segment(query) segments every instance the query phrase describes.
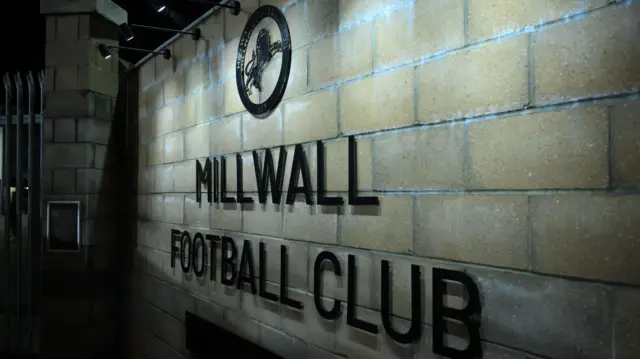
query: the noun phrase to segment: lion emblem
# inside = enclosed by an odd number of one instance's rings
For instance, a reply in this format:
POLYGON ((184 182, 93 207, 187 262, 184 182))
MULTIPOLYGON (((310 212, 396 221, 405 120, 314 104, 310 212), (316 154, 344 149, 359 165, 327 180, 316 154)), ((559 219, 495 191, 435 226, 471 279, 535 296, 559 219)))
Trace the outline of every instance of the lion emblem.
POLYGON ((259 31, 256 43, 256 47, 253 51, 251 60, 247 62, 244 71, 245 79, 245 86, 248 95, 252 95, 252 87, 255 87, 260 93, 262 90, 262 77, 263 73, 271 59, 278 53, 282 51, 282 46, 281 41, 271 42, 269 31, 264 28, 259 31))

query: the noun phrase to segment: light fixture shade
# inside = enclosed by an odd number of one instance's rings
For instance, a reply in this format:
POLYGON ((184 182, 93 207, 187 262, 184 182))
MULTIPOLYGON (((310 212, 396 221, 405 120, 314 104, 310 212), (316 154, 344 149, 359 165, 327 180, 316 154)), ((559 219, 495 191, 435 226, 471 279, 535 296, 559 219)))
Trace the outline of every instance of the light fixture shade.
POLYGON ((102 44, 98 44, 98 47, 97 47, 100 54, 104 59, 108 59, 111 58, 112 55, 110 51, 106 45, 102 44))
POLYGON ((232 1, 229 3, 230 7, 230 11, 231 15, 236 16, 241 12, 241 6, 239 2, 240 1, 232 1))
POLYGON ((119 29, 123 37, 126 41, 131 41, 134 37, 134 35, 132 30, 130 26, 126 23, 122 23, 119 27, 119 29))

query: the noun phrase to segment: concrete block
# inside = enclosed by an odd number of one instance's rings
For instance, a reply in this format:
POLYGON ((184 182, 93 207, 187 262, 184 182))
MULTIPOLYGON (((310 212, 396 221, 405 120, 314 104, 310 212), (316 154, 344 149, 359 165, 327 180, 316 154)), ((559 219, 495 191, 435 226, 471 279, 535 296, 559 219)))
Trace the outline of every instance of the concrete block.
POLYGON ((531 2, 519 0, 504 1, 490 0, 473 1, 469 5, 468 23, 470 43, 496 36, 518 31, 543 24, 584 11, 586 7, 584 1, 574 0, 567 1, 563 0, 541 1, 531 2))
POLYGON ((588 188, 605 188, 609 181, 608 158, 608 119, 607 110, 602 108, 584 108, 552 112, 545 112, 496 120, 475 122, 468 125, 469 158, 468 163, 468 188, 489 189, 588 188))
POLYGON ((230 14, 228 10, 225 9, 224 14, 224 41, 227 42, 232 39, 235 39, 240 37, 247 22, 251 13, 252 13, 258 8, 259 4, 259 0, 249 0, 242 4, 242 9, 246 12, 242 12, 236 16, 230 14))
POLYGON ((209 156, 210 152, 209 148, 211 143, 210 138, 210 126, 208 123, 188 128, 184 132, 184 145, 185 159, 191 160, 197 158, 201 158, 209 156))
POLYGON ((536 271, 577 277, 635 284, 640 283, 640 263, 633 259, 640 250, 640 202, 637 195, 610 196, 594 194, 570 194, 553 196, 532 196, 530 213, 532 222, 533 260, 533 267, 536 271))
POLYGON ((79 66, 75 65, 56 66, 56 72, 57 76, 55 77, 54 86, 56 90, 75 90, 79 89, 79 66))
POLYGON ((76 142, 76 119, 72 118, 62 118, 54 120, 54 142, 76 142))
POLYGON ((105 18, 118 25, 127 21, 127 12, 111 0, 83 0, 79 1, 61 0, 40 0, 40 13, 46 15, 81 13, 97 13, 101 15, 105 18))
POLYGON ((179 98, 185 95, 185 72, 179 72, 167 76, 163 82, 164 86, 164 103, 166 104, 170 103, 179 98))
POLYGON ((631 1, 625 5, 607 8, 601 11, 591 13, 581 20, 554 25, 539 32, 534 35, 532 45, 535 80, 535 105, 563 102, 578 99, 635 91, 640 88, 640 67, 636 60, 640 55, 640 47, 635 36, 640 30, 640 25, 637 20, 640 15, 640 4, 631 1))
POLYGON ((349 28, 357 25, 357 24, 369 22, 378 17, 392 12, 400 8, 406 7, 410 1, 404 0, 339 0, 339 19, 340 29, 349 28))
MULTIPOLYGON (((302 240, 310 242, 333 244, 337 244, 337 226, 339 209, 334 206, 320 206, 314 205, 310 206, 306 204, 302 196, 298 196, 294 205, 285 205, 283 231, 283 237, 288 238, 302 240)), ((328 195, 336 196, 336 193, 328 195)), ((314 203, 317 202, 314 195, 314 203)), ((286 196, 286 192, 282 197, 286 196)))
POLYGON ((46 67, 55 67, 57 68, 65 66, 84 66, 92 63, 96 63, 97 59, 97 47, 88 39, 84 39, 80 40, 58 40, 45 43, 45 63, 46 67))
POLYGON ((180 130, 185 129, 191 127, 196 124, 196 97, 192 96, 188 96, 182 101, 178 101, 172 104, 173 111, 174 125, 174 130, 180 130))
MULTIPOLYGON (((108 148, 107 146, 99 145, 95 145, 95 156, 94 163, 96 168, 99 169, 104 169, 106 164, 111 167, 113 166, 113 163, 107 163, 108 148)), ((112 151, 112 153, 114 152, 116 151, 112 151)), ((112 162, 114 161, 110 161, 108 162, 112 162)))
POLYGON ((411 253, 413 249, 413 198, 409 196, 379 196, 380 207, 359 206, 346 209, 344 215, 339 217, 339 243, 350 246, 369 249, 405 253, 411 253))
POLYGON ((416 197, 415 219, 416 218, 415 238, 416 254, 422 256, 443 258, 452 260, 525 269, 529 267, 528 258, 529 252, 527 239, 528 233, 528 197, 523 195, 425 195, 416 197))
POLYGON ((211 16, 201 23, 198 27, 201 31, 203 38, 196 43, 196 55, 199 56, 203 54, 209 54, 212 50, 217 48, 224 43, 224 15, 221 13, 211 16))
POLYGON ((109 183, 109 179, 108 175, 104 170, 96 169, 77 169, 76 186, 76 191, 79 193, 93 194, 102 193, 113 193, 113 187, 114 183, 109 183))
POLYGON ((338 133, 338 92, 334 90, 328 90, 314 93, 287 101, 284 105, 284 144, 292 144, 336 137, 338 133))
POLYGON ((418 115, 421 122, 431 123, 506 111, 522 108, 529 103, 528 36, 521 35, 512 38, 490 43, 441 58, 418 66, 418 115))
POLYGON ((184 224, 189 226, 201 228, 210 228, 210 205, 206 201, 206 200, 201 203, 196 202, 196 196, 192 194, 193 195, 185 195, 184 212, 185 219, 184 220, 184 224))
POLYGON ((375 49, 374 60, 376 69, 391 67, 462 47, 465 41, 464 26, 464 1, 459 0, 445 2, 429 1, 419 1, 412 5, 402 6, 401 9, 390 13, 377 19, 374 24, 375 49))
POLYGON ((154 114, 152 118, 152 135, 160 135, 168 133, 173 131, 174 127, 173 110, 172 106, 168 105, 157 110, 154 114))
POLYGON ((409 125, 415 122, 414 85, 414 67, 410 67, 382 74, 348 84, 340 88, 340 133, 348 134, 374 131, 409 125))
POLYGON ((178 224, 184 224, 184 195, 165 195, 163 199, 164 213, 164 221, 169 223, 178 224))
POLYGON ((610 300, 605 287, 601 285, 569 281, 562 279, 503 272, 493 270, 469 269, 470 273, 482 294, 482 336, 492 342, 506 345, 546 357, 561 358, 575 357, 594 358, 608 357, 611 352, 611 335, 608 329, 611 325, 610 300), (534 337, 530 333, 537 333, 534 337))
POLYGON ((236 204, 217 203, 217 204, 210 204, 211 228, 232 231, 241 231, 243 227, 243 212, 241 206, 236 204))
POLYGON ((239 152, 242 146, 241 139, 241 115, 235 115, 217 120, 211 123, 209 129, 209 144, 207 147, 208 153, 212 155, 219 155, 239 152))
POLYGON ((56 36, 57 21, 57 17, 56 17, 51 16, 46 18, 46 41, 49 42, 54 41, 56 36))
POLYGON ((111 132, 112 122, 103 120, 96 118, 81 118, 77 120, 77 126, 78 132, 77 134, 78 142, 87 142, 105 145, 109 145, 111 138, 111 132))
POLYGON ((199 59, 189 67, 187 69, 185 75, 185 79, 184 94, 187 95, 199 90, 209 85, 209 60, 206 58, 202 59, 199 59))
POLYGON ((261 346, 287 359, 301 358, 305 356, 307 343, 295 337, 262 324, 259 327, 259 342, 261 346))
POLYGON ((182 35, 173 44, 172 59, 175 63, 177 68, 183 66, 185 62, 192 61, 196 54, 196 41, 193 40, 191 36, 187 35, 188 36, 182 35))
POLYGON ((164 163, 171 163, 181 161, 185 159, 185 134, 182 130, 178 132, 173 132, 165 135, 164 150, 164 163))
POLYGON ((145 91, 148 86, 152 84, 155 80, 155 61, 147 61, 141 66, 138 74, 139 88, 140 91, 145 91))
POLYGON ((309 85, 310 89, 319 89, 340 82, 370 73, 372 70, 372 23, 365 23, 326 39, 317 42, 312 45, 309 54, 309 85))
POLYGON ((92 116, 95 112, 95 95, 91 93, 87 93, 82 91, 71 91, 50 91, 45 94, 46 98, 46 115, 48 118, 71 117, 81 117, 92 116))
POLYGON ((164 216, 163 195, 150 195, 149 198, 149 216, 152 221, 164 221, 164 216))
POLYGON ((282 200, 280 204, 273 204, 270 197, 267 198, 267 204, 262 204, 258 203, 258 196, 253 194, 254 205, 246 205, 243 207, 242 218, 242 230, 247 233, 278 237, 282 236, 282 230, 284 202, 282 200))
POLYGON ((224 307, 212 302, 198 298, 195 298, 195 314, 217 325, 223 325, 224 315, 224 307))
POLYGON ((149 140, 148 151, 149 151, 148 156, 148 165, 151 166, 164 163, 164 153, 165 155, 164 146, 165 139, 164 135, 159 137, 154 137, 149 140))
POLYGON ((155 192, 160 193, 168 193, 174 191, 174 183, 176 182, 174 179, 174 164, 169 164, 167 165, 162 165, 156 166, 154 171, 155 177, 155 192))
MULTIPOLYGON (((258 322, 276 329, 282 330, 282 320, 281 315, 283 306, 279 303, 268 300, 257 295, 253 295, 249 291, 247 286, 243 291, 239 291, 238 296, 240 304, 240 309, 252 319, 258 322)), ((267 282, 266 287, 269 293, 279 293, 281 287, 277 284, 267 282)), ((257 248, 257 244, 254 248, 257 248)))
MULTIPOLYGON (((229 113, 226 109, 227 98, 224 86, 218 84, 218 86, 207 88, 195 95, 195 105, 196 123, 201 123, 210 121, 229 113)), ((237 86, 235 89, 237 97, 237 86)))
POLYGON ((339 12, 338 0, 312 0, 304 2, 299 2, 288 7, 285 14, 291 33, 292 48, 297 49, 315 41, 333 34, 338 30, 339 12))
MULTIPOLYGON (((283 111, 281 105, 269 117, 260 120, 255 118, 250 114, 236 115, 232 117, 235 120, 241 117, 242 121, 241 130, 242 128, 242 149, 246 151, 263 148, 270 148, 278 146, 283 143, 283 111)), ((234 128, 222 133, 219 129, 216 137, 227 137, 226 142, 231 141, 236 142, 236 135, 237 131, 234 123, 234 128)))
POLYGON ((612 178, 615 187, 640 187, 640 143, 637 138, 640 138, 640 102, 636 101, 631 103, 615 106, 612 111, 611 128, 610 126, 611 147, 610 151, 611 155, 612 178))
POLYGON ((246 339, 257 344, 259 343, 260 327, 259 323, 251 319, 243 312, 235 310, 227 310, 224 314, 224 321, 228 329, 246 339))
POLYGON ((233 79, 235 82, 235 68, 237 57, 237 53, 239 45, 239 37, 236 37, 232 39, 225 39, 222 51, 222 65, 221 76, 220 80, 225 83, 229 80, 233 79))
POLYGON ((53 192, 57 194, 74 194, 76 189, 75 185, 76 177, 76 169, 59 169, 57 170, 53 170, 53 192))
MULTIPOLYGON (((245 111, 245 107, 242 103, 238 93, 237 83, 235 78, 226 80, 224 84, 224 115, 230 115, 238 113, 245 111)), ((259 93, 256 89, 252 89, 252 93, 249 97, 253 103, 259 103, 259 93)))
POLYGON ((93 145, 85 143, 74 143, 62 144, 48 144, 44 149, 44 156, 43 163, 46 169, 61 168, 89 168, 93 166, 94 156, 94 149, 93 145))
POLYGON ((306 355, 307 359, 339 359, 344 358, 344 357, 334 353, 328 351, 310 344, 307 344, 307 353, 306 355))
POLYGON ((614 350, 616 359, 633 359, 640 350, 640 327, 638 324, 640 320, 640 310, 638 304, 640 301, 640 291, 632 289, 616 289, 614 292, 614 310, 613 314, 614 330, 613 329, 615 346, 614 350))
POLYGON ((464 161, 464 129, 462 125, 430 128, 423 130, 414 130, 406 132, 382 134, 373 138, 373 167, 374 171, 373 184, 374 190, 404 189, 454 189, 464 187, 464 161))
POLYGON ((191 160, 180 162, 174 164, 173 169, 174 192, 184 193, 186 192, 195 193, 196 189, 194 178, 195 174, 195 161, 191 160))

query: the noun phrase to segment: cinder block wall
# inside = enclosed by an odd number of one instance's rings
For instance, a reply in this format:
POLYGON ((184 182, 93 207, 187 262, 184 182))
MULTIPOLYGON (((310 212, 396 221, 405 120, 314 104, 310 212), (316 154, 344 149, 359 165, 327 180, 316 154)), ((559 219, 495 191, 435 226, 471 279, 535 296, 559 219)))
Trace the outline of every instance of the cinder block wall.
POLYGON ((41 315, 35 329, 40 335, 39 346, 41 358, 113 358, 116 354, 116 324, 113 319, 116 312, 116 230, 120 195, 117 191, 120 172, 118 168, 124 149, 121 133, 125 117, 117 115, 125 101, 119 91, 119 68, 116 54, 108 61, 99 56, 94 42, 114 44, 118 42, 118 26, 104 14, 90 8, 90 1, 75 2, 76 7, 70 10, 68 1, 42 0, 41 12, 46 18, 45 95, 46 103, 43 127, 43 167, 44 201, 77 201, 81 203, 80 243, 78 251, 43 251, 43 280, 41 315))
MULTIPOLYGON (((131 304, 135 314, 130 352, 149 358, 186 358, 183 321, 186 308, 288 358, 434 358, 431 349, 431 266, 466 270, 480 287, 483 309, 481 330, 486 358, 636 358, 640 350, 640 66, 640 1, 572 0, 355 0, 241 1, 243 8, 249 11, 268 3, 283 8, 291 31, 293 62, 285 99, 269 118, 258 121, 244 110, 237 93, 234 65, 240 36, 248 15, 217 14, 199 25, 207 41, 194 42, 188 35, 171 45, 175 61, 156 58, 143 65, 139 74, 138 232, 131 304), (293 144, 303 144, 315 179, 315 140, 326 140, 327 188, 332 194, 347 197, 347 135, 357 135, 359 190, 380 196, 380 213, 365 216, 347 205, 341 210, 298 203, 247 207, 195 203, 195 161, 228 154, 228 189, 235 190, 235 152, 244 155, 244 189, 258 202, 251 151, 283 145, 293 153, 293 144), (229 235, 241 250, 243 241, 266 242, 271 270, 279 270, 278 246, 285 243, 290 249, 290 295, 306 304, 303 315, 255 296, 197 277, 170 266, 170 229, 229 235), (414 346, 399 346, 383 332, 371 338, 346 325, 346 314, 336 323, 320 319, 313 304, 313 260, 325 248, 337 253, 345 269, 347 253, 356 255, 359 272, 358 315, 380 325, 380 259, 390 260, 393 270, 393 311, 400 326, 410 315, 410 263, 421 264, 426 288, 423 340, 414 346)), ((333 284, 333 295, 345 299, 345 288, 333 284)), ((264 81, 273 81, 277 73, 268 72, 264 81)), ((275 275, 268 283, 276 289, 279 282, 275 275)))

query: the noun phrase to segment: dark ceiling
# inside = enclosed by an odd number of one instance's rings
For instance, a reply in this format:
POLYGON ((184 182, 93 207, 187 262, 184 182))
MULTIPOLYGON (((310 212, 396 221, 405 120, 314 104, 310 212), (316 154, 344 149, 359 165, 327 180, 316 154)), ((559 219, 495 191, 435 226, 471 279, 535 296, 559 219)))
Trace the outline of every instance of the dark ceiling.
MULTIPOLYGON (((218 0, 201 1, 177 0, 172 0, 166 1, 172 15, 166 13, 160 14, 154 9, 153 0, 112 0, 128 12, 129 23, 181 30, 189 24, 197 19, 219 2, 218 0)), ((156 48, 175 35, 174 33, 141 29, 133 29, 135 34, 135 38, 127 43, 124 39, 119 40, 121 45, 152 50, 156 48)), ((128 62, 135 63, 147 55, 147 53, 122 50, 119 55, 128 62)))
MULTIPOLYGON (((0 67, 0 72, 9 72, 33 70, 38 71, 44 69, 45 29, 45 22, 44 17, 40 15, 39 0, 28 0, 26 1, 0 1, 0 42, 3 54, 0 67), (17 31, 20 36, 15 36, 17 31)), ((128 12, 129 23, 176 29, 182 29, 217 4, 219 0, 168 0, 169 7, 177 16, 171 16, 157 13, 152 5, 152 0, 112 0, 128 12)), ((136 29, 136 37, 128 43, 121 39, 121 45, 153 50, 173 36, 174 33, 136 29)), ((121 51, 122 58, 130 62, 135 63, 144 57, 147 53, 128 51, 121 51)))
POLYGON ((2 47, 2 57, 0 64, 0 72, 9 72, 33 70, 38 71, 44 69, 45 29, 45 23, 43 18, 40 14, 39 1, 35 0, 29 0, 25 1, 4 1, 0 2, 0 43, 2 47))

